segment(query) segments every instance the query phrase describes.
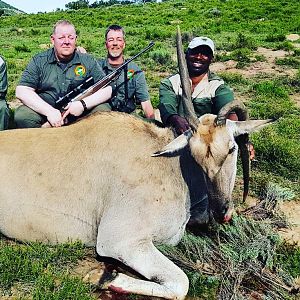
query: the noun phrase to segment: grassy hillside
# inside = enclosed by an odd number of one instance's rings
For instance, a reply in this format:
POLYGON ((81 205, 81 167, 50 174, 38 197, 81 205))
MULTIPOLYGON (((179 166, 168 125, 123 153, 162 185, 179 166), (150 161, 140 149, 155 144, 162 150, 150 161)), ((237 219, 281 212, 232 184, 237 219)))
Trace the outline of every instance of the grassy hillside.
MULTIPOLYGON (((251 196, 261 197, 270 186, 276 186, 281 199, 300 199, 300 145, 300 38, 295 34, 300 34, 300 6, 297 1, 279 0, 200 0, 179 1, 134 5, 116 5, 109 7, 71 11, 2 17, 0 25, 0 49, 8 64, 9 86, 8 101, 14 106, 14 91, 21 74, 31 57, 49 46, 49 37, 53 24, 60 19, 67 19, 73 22, 78 29, 79 43, 98 58, 105 56, 104 33, 107 26, 116 23, 126 27, 126 56, 130 57, 148 44, 152 39, 156 43, 155 47, 137 60, 145 71, 153 105, 158 104, 158 88, 160 80, 176 72, 175 37, 176 25, 180 25, 185 46, 192 37, 199 35, 207 35, 216 42, 217 51, 214 67, 225 80, 234 90, 236 97, 242 99, 249 109, 251 118, 278 118, 278 123, 251 137, 256 148, 257 160, 252 166, 251 196), (291 40, 286 37, 292 33, 297 37, 291 40)), ((281 265, 287 264, 285 271, 290 272, 287 278, 299 276, 300 248, 291 248, 281 244, 277 236, 259 225, 239 220, 215 239, 224 246, 221 255, 226 261, 227 267, 234 267, 230 255, 234 255, 243 270, 249 267, 249 261, 260 261, 262 267, 268 261, 270 270, 274 271, 281 265), (254 228, 258 231, 253 237, 249 234, 244 241, 237 241, 236 235, 242 237, 241 223, 247 231, 254 228), (235 240, 236 246, 225 244, 230 240, 235 240)), ((39 264, 38 273, 31 269, 29 276, 29 286, 35 293, 32 299, 67 299, 62 285, 64 274, 54 275, 49 271, 58 267, 48 264, 49 259, 39 264), (40 288, 45 287, 44 294, 56 291, 55 298, 42 298, 40 288)), ((214 299, 220 284, 220 280, 229 277, 207 276, 203 273, 195 275, 195 270, 200 267, 194 262, 194 270, 189 263, 190 256, 184 258, 193 286, 200 283, 208 288, 200 291, 193 287, 191 294, 200 296, 204 299, 214 299)), ((176 251, 177 255, 189 253, 188 246, 202 253, 199 247, 203 247, 207 250, 218 246, 198 241, 194 243, 186 239, 176 251)), ((0 287, 8 293, 20 274, 27 270, 20 269, 16 275, 11 269, 13 279, 0 269, 0 287)), ((266 282, 262 282, 256 287, 253 273, 244 273, 248 275, 246 283, 260 291, 266 282)), ((267 294, 265 299, 296 299, 279 291, 279 296, 267 294)), ((241 281, 237 269, 230 270, 230 277, 236 283, 241 281)), ((14 258, 4 257, 0 265, 11 265, 14 258)), ((2 253, 20 251, 13 246, 6 250, 4 241, 0 246, 5 248, 2 253)), ((75 293, 87 295, 91 289, 84 286, 75 293)), ((18 264, 26 269, 31 258, 30 256, 18 264)), ((239 202, 241 192, 238 185, 235 198, 239 202)), ((56 250, 44 248, 45 253, 56 250)), ((32 245, 32 249, 40 248, 40 245, 32 245)), ((88 295, 77 299, 89 299, 88 295)), ((81 251, 78 259, 84 255, 81 251)), ((201 258, 192 256, 197 261, 201 258)))

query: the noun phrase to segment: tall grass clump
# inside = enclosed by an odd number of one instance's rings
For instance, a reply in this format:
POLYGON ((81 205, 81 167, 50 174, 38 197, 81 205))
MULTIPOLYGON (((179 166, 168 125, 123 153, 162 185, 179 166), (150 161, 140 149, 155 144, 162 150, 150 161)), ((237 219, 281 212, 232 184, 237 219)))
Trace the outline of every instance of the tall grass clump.
POLYGON ((274 232, 269 224, 259 222, 240 216, 234 218, 232 224, 219 226, 214 229, 215 233, 198 237, 187 233, 176 248, 163 246, 161 250, 187 273, 192 283, 189 293, 193 296, 203 297, 205 299, 249 299, 249 296, 256 295, 257 299, 266 295, 272 299, 289 299, 289 293, 292 289, 293 283, 293 279, 277 262, 277 250, 281 244, 279 236, 274 232), (209 295, 203 284, 209 284, 212 288, 209 295))

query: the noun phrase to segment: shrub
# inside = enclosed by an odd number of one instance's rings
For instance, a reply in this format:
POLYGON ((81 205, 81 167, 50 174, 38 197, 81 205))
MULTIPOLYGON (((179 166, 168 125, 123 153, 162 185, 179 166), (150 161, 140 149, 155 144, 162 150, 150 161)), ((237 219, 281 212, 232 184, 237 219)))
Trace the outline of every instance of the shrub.
POLYGON ((222 73, 220 75, 224 81, 230 85, 239 85, 237 86, 241 87, 241 85, 248 85, 249 83, 250 82, 241 75, 242 74, 232 73, 222 73))
POLYGON ((241 33, 238 33, 236 40, 233 46, 234 49, 239 48, 247 48, 253 50, 257 48, 257 47, 254 42, 252 38, 241 33))
POLYGON ((40 30, 38 29, 31 28, 29 33, 31 34, 29 35, 36 36, 37 36, 41 34, 40 30))
POLYGON ((281 42, 285 41, 285 35, 283 34, 272 34, 274 33, 267 35, 265 39, 266 42, 281 42))
POLYGON ((294 50, 294 47, 292 43, 288 41, 284 41, 284 42, 278 44, 275 49, 277 50, 281 50, 290 51, 294 50))
POLYGON ((14 47, 17 52, 31 52, 31 51, 27 45, 23 44, 21 45, 17 45, 14 47))
POLYGON ((161 65, 168 65, 172 63, 172 58, 170 52, 165 49, 160 49, 162 48, 154 50, 150 53, 150 57, 157 63, 161 65))
POLYGON ((242 68, 250 63, 251 59, 250 60, 251 51, 247 48, 242 48, 240 49, 235 50, 230 54, 230 58, 236 61, 237 61, 237 68, 242 68))
POLYGON ((275 63, 278 65, 284 65, 289 66, 295 68, 300 68, 300 60, 297 59, 293 57, 288 57, 286 58, 276 58, 275 63))

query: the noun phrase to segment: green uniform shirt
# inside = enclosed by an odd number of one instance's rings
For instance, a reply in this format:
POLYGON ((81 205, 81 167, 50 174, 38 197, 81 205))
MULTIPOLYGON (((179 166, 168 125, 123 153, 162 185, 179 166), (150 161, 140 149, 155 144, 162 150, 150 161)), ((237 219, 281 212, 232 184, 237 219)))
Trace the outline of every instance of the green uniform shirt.
MULTIPOLYGON (((196 115, 199 117, 207 113, 217 114, 222 107, 227 103, 233 101, 234 98, 232 90, 226 85, 225 85, 223 80, 214 74, 209 72, 207 77, 204 77, 203 79, 195 88, 192 95, 192 100, 196 115)), ((160 102, 159 107, 161 118, 164 124, 167 125, 167 119, 172 115, 177 114, 184 117, 182 101, 182 91, 179 73, 161 81, 159 92, 159 98, 160 102)))
POLYGON ((0 55, 0 100, 5 100, 5 99, 7 92, 8 85, 7 80, 7 71, 6 64, 2 57, 0 55))
MULTIPOLYGON (((127 65, 127 68, 121 72, 119 76, 114 80, 113 85, 113 93, 110 102, 113 110, 125 112, 130 113, 134 111, 136 107, 136 104, 146 101, 150 99, 149 95, 146 81, 144 73, 135 63, 131 62, 127 65)), ((110 73, 115 70, 108 62, 106 58, 99 61, 100 66, 105 74, 106 76, 110 73)))
POLYGON ((105 76, 101 70, 95 58, 87 54, 80 53, 76 51, 71 61, 66 64, 60 63, 55 56, 54 49, 52 48, 34 56, 27 66, 20 79, 19 85, 34 88, 37 94, 45 101, 52 106, 55 107, 55 101, 69 92, 80 84, 86 79, 91 76, 93 77, 92 84, 98 81, 105 76))

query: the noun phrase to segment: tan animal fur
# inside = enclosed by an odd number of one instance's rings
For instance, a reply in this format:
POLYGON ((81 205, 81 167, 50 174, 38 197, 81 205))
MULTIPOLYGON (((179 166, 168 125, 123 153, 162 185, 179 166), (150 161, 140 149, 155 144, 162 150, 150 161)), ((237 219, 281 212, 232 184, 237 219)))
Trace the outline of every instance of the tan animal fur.
MULTIPOLYGON (((155 248, 154 243, 164 243, 175 244, 179 242, 189 217, 189 200, 187 187, 182 177, 178 157, 151 157, 152 154, 173 140, 173 134, 170 129, 159 128, 129 115, 120 113, 101 113, 63 128, 13 130, 0 133, 0 170, 2 187, 0 194, 0 231, 6 236, 23 241, 40 241, 50 243, 59 243, 78 239, 90 246, 95 246, 99 255, 112 257, 123 262, 151 281, 136 279, 120 274, 107 285, 109 288, 121 291, 174 299, 183 299, 188 291, 188 280, 185 274, 155 248)), ((211 114, 207 122, 190 140, 190 146, 194 157, 212 179, 224 164, 236 168, 236 159, 228 159, 228 148, 234 144, 233 135, 228 128, 232 125, 211 129, 211 114), (205 160, 208 144, 213 154, 205 160), (224 142, 219 144, 225 134, 224 142)), ((225 198, 229 201, 233 183, 226 181, 228 194, 225 198)), ((230 170, 229 178, 234 182, 235 170, 230 170)), ((218 176, 219 185, 223 184, 218 176)))

